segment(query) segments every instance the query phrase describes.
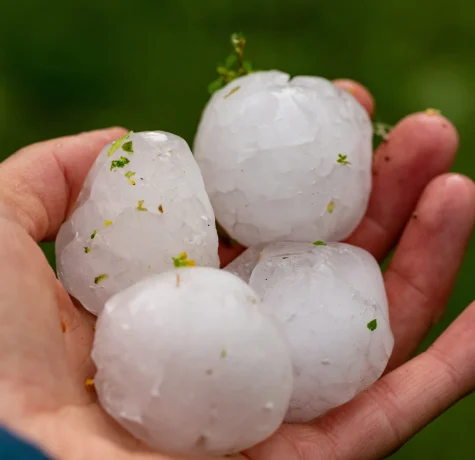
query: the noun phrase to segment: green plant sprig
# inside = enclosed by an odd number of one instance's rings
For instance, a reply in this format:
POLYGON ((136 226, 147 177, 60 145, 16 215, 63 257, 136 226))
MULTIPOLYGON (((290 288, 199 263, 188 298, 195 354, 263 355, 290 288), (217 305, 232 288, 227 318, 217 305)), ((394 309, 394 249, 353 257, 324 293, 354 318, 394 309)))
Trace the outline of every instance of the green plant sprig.
POLYGON ((246 43, 245 36, 241 33, 235 33, 231 35, 231 44, 233 48, 233 52, 225 59, 224 64, 218 66, 217 68, 218 78, 209 84, 208 89, 209 93, 211 94, 227 85, 230 82, 239 77, 253 72, 252 62, 244 59, 244 51, 246 43))

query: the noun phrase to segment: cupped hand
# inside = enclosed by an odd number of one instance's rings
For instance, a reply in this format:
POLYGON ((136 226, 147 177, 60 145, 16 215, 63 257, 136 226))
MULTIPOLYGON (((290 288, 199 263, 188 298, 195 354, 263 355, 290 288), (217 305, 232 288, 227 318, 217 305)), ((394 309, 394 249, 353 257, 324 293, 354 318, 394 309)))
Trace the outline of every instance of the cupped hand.
MULTIPOLYGON (((442 316, 470 236, 475 216, 475 187, 471 180, 459 175, 447 174, 457 149, 457 134, 452 125, 439 114, 419 113, 408 117, 399 123, 375 154, 372 195, 366 216, 347 242, 367 249, 381 262, 394 247, 395 253, 385 275, 395 347, 386 374, 375 384, 353 400, 308 425, 284 425, 272 438, 236 457, 259 460, 378 459, 395 450, 421 428, 475 388, 475 304, 467 308, 461 315, 427 351, 408 361, 430 328, 442 316)), ((0 418, 4 424, 39 445, 54 458, 67 459, 161 460, 181 458, 152 452, 121 429, 101 408, 94 393, 84 387, 85 380, 95 374, 90 355, 93 333, 94 318, 71 300, 55 276, 36 242, 53 239, 74 203, 89 169, 102 147, 126 132, 119 127, 35 144, 22 150, 0 164, 0 418)), ((364 88, 354 82, 343 80, 335 83, 351 92, 371 114, 373 110, 373 100, 364 88)), ((243 249, 222 246, 219 254, 224 265, 243 249)))

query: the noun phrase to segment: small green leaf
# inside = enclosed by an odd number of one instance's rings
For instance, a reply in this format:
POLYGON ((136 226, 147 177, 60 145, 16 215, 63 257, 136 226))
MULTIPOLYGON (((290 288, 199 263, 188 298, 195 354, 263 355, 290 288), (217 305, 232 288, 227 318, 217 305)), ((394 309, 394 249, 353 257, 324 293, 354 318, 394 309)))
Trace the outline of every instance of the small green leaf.
POLYGON ((237 60, 237 56, 235 54, 231 54, 226 58, 225 62, 225 66, 228 68, 231 67, 235 64, 237 60))
POLYGON ((227 357, 228 354, 226 349, 224 347, 221 351, 221 358, 223 358, 223 359, 227 357))
POLYGON ((225 83, 224 79, 221 77, 212 82, 208 85, 208 91, 211 95, 212 94, 223 87, 224 87, 225 83))
POLYGON ((128 141, 122 145, 122 150, 130 154, 134 152, 133 149, 133 143, 132 141, 128 141))
POLYGON ((84 247, 84 251, 86 254, 90 252, 91 250, 91 248, 89 247, 84 247))
POLYGON ((94 230, 90 236, 91 239, 94 239, 97 233, 97 230, 94 230))
POLYGON ((132 171, 129 171, 124 174, 124 175, 128 180, 128 181, 131 185, 135 185, 136 184, 135 180, 132 179, 133 175, 134 177, 136 173, 132 171))
POLYGON ((314 242, 313 241, 313 245, 318 246, 326 246, 326 243, 322 241, 318 240, 314 242))
POLYGON ((226 58, 224 65, 217 66, 217 71, 219 78, 211 83, 208 87, 209 94, 213 94, 217 90, 221 88, 238 77, 249 74, 253 71, 253 67, 250 61, 244 59, 244 50, 246 43, 246 39, 242 33, 236 33, 231 35, 231 42, 234 52, 226 58))
POLYGON ((377 319, 374 319, 367 324, 367 328, 371 331, 374 331, 377 327, 377 319))
POLYGON ((195 266, 195 261, 193 260, 189 260, 186 252, 182 252, 176 257, 172 257, 172 259, 174 263, 174 267, 178 268, 182 267, 186 267, 195 266))
POLYGON ((96 284, 98 284, 102 281, 109 278, 109 275, 105 274, 98 275, 100 276, 95 277, 94 282, 96 284))
POLYGON ((346 155, 344 155, 340 153, 338 155, 337 163, 344 165, 347 165, 352 164, 347 160, 348 156, 346 155))
POLYGON ((148 209, 144 207, 143 208, 144 200, 139 200, 136 209, 140 211, 148 211, 148 209))
POLYGON ((115 141, 109 149, 108 154, 109 157, 117 150, 121 147, 124 141, 129 138, 133 131, 130 131, 130 132, 126 134, 120 138, 115 141))
POLYGON ((116 168, 122 168, 129 163, 130 163, 130 160, 126 157, 122 156, 118 159, 120 160, 112 160, 110 169, 111 171, 115 169, 116 168))
POLYGON ((243 69, 247 71, 248 73, 252 72, 253 66, 252 67, 252 62, 248 60, 245 60, 242 65, 243 69))
POLYGON ((331 214, 332 213, 333 213, 335 206, 335 202, 332 200, 328 203, 327 208, 327 212, 331 214))

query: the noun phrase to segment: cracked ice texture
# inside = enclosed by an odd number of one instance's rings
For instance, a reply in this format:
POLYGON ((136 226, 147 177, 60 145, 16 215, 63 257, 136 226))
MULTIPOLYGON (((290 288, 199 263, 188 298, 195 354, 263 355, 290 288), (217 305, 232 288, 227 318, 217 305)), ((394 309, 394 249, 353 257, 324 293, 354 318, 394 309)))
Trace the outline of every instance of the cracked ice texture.
POLYGON ((160 450, 199 455, 222 455, 241 451, 265 439, 280 426, 287 409, 292 389, 292 366, 286 338, 271 310, 261 303, 252 289, 236 277, 221 270, 196 267, 175 270, 142 281, 110 299, 99 317, 92 355, 98 370, 95 379, 98 395, 105 410, 134 435, 160 450))
POLYGON ((247 246, 278 241, 297 241, 312 242, 316 240, 337 241, 344 239, 355 229, 365 212, 371 187, 372 125, 363 107, 348 93, 322 78, 301 76, 289 80, 289 75, 278 71, 253 73, 235 80, 213 95, 204 111, 194 144, 194 152, 202 173, 218 221, 232 237, 247 246), (346 156, 350 164, 337 163, 339 153, 346 156))
POLYGON ((364 250, 342 243, 334 243, 323 246, 301 243, 276 243, 265 248, 262 257, 252 273, 249 283, 269 306, 284 325, 291 347, 294 370, 294 390, 285 421, 290 422, 307 422, 348 401, 377 380, 385 369, 393 347, 394 339, 389 325, 388 304, 380 268, 372 256, 364 250), (372 332, 367 325, 375 318, 378 326, 372 332))
POLYGON ((122 140, 112 155, 108 155, 112 143, 103 148, 90 171, 76 204, 75 210, 61 228, 56 241, 56 258, 59 278, 68 292, 83 304, 86 309, 95 314, 100 312, 106 300, 114 294, 144 278, 173 268, 173 257, 184 251, 197 265, 215 267, 219 266, 217 251, 218 240, 213 211, 205 190, 201 174, 189 148, 184 140, 172 134, 157 131, 131 134, 129 138, 122 140), (129 161, 124 166, 111 169, 113 161, 121 160, 121 156, 129 161), (133 153, 127 151, 121 146, 130 141, 133 153), (107 274, 96 284, 95 279, 107 274), (136 173, 127 178, 125 173, 136 173))

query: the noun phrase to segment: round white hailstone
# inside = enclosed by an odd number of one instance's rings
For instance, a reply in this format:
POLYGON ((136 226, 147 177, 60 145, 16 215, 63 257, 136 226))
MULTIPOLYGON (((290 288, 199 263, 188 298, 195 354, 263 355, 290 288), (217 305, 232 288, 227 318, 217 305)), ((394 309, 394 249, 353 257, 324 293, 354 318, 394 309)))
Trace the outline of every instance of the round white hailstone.
POLYGON ((318 246, 304 243, 276 243, 264 249, 262 256, 251 275, 250 284, 268 305, 272 306, 274 312, 284 326, 290 343, 294 370, 294 390, 285 422, 307 422, 323 414, 330 409, 346 402, 376 381, 384 371, 392 351, 394 340, 389 324, 388 305, 381 272, 377 263, 371 255, 362 249, 341 243, 332 243, 318 246))
POLYGON ((202 455, 223 455, 241 451, 265 439, 279 427, 287 410, 292 389, 292 367, 287 341, 279 323, 250 287, 233 275, 217 269, 198 267, 179 269, 146 279, 111 298, 98 319, 92 356, 97 368, 95 384, 101 404, 107 412, 131 433, 151 446, 166 452, 202 455))
POLYGON ((56 258, 59 278, 69 293, 81 302, 86 309, 95 314, 100 312, 106 300, 119 291, 148 276, 172 269, 174 265, 173 258, 183 252, 198 265, 218 267, 218 240, 213 211, 205 190, 201 174, 189 148, 184 140, 172 134, 157 131, 153 132, 131 133, 108 145, 102 150, 87 177, 73 213, 60 229, 56 243, 56 258))
POLYGON ((203 114, 194 144, 194 153, 201 170, 217 219, 230 236, 246 246, 253 246, 278 241, 298 241, 311 242, 317 239, 336 241, 344 239, 356 228, 366 209, 371 185, 372 139, 372 124, 363 107, 348 93, 322 78, 301 76, 289 80, 289 75, 278 71, 254 73, 238 78, 213 95, 203 114))
POLYGON ((231 273, 241 278, 244 282, 248 283, 252 272, 254 269, 260 257, 260 255, 263 249, 263 246, 257 246, 248 248, 244 251, 235 259, 226 266, 223 270, 231 273))

